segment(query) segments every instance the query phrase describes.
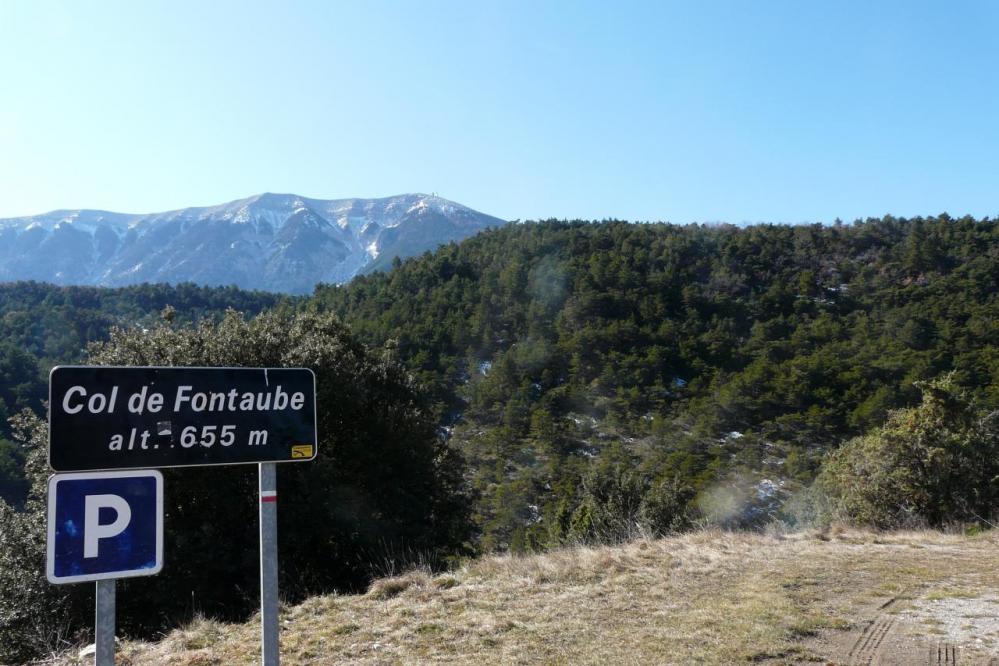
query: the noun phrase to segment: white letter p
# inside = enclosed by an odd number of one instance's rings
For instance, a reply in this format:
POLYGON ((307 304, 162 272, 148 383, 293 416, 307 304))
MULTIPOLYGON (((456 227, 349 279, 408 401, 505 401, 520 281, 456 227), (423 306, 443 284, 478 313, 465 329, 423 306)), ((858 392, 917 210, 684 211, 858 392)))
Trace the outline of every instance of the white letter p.
POLYGON ((110 494, 88 495, 85 499, 84 558, 98 557, 98 543, 100 539, 113 537, 124 531, 131 519, 131 511, 127 502, 121 496, 110 494), (99 521, 100 508, 113 508, 117 515, 112 523, 101 525, 99 521))

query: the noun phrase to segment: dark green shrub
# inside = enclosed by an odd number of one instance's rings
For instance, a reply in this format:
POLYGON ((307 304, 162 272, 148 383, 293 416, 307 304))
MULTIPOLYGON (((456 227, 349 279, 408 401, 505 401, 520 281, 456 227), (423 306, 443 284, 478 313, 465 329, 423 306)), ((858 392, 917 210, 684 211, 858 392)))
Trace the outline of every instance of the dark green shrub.
POLYGON ((920 406, 891 412, 885 425, 868 434, 850 440, 828 456, 816 481, 816 489, 827 496, 832 517, 885 529, 911 525, 940 526, 951 522, 984 521, 991 518, 999 506, 999 413, 980 410, 954 382, 950 375, 941 379, 917 384, 924 396, 920 406))
POLYGON ((26 474, 30 482, 30 490, 22 510, 15 510, 0 498, 0 663, 21 663, 38 656, 64 647, 78 625, 73 619, 87 608, 89 586, 52 586, 45 577, 47 446, 46 424, 29 412, 24 412, 11 420, 15 442, 26 452, 26 474))
POLYGON ((568 540, 592 543, 616 543, 638 537, 658 537, 684 529, 690 525, 690 504, 695 494, 692 489, 676 479, 665 479, 654 481, 621 463, 613 465, 595 467, 583 478, 581 499, 569 521, 568 540))
POLYGON ((692 516, 691 504, 696 494, 691 487, 676 477, 662 479, 652 484, 643 497, 639 509, 639 521, 645 531, 654 536, 661 536, 681 531, 691 526, 692 516))

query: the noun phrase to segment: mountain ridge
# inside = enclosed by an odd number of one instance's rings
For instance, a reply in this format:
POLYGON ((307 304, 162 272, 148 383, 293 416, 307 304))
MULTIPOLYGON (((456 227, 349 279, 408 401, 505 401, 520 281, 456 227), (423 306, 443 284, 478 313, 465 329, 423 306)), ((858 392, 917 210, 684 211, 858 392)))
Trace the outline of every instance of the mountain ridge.
POLYGON ((317 199, 289 193, 264 193, 211 206, 191 207, 155 213, 133 214, 91 209, 61 209, 38 215, 0 219, 0 281, 31 279, 66 285, 122 286, 144 282, 194 282, 207 285, 236 285, 242 288, 293 293, 309 293, 317 282, 342 283, 362 272, 379 269, 393 258, 413 256, 449 242, 461 240, 486 228, 506 222, 441 197, 417 193, 378 198, 317 199))

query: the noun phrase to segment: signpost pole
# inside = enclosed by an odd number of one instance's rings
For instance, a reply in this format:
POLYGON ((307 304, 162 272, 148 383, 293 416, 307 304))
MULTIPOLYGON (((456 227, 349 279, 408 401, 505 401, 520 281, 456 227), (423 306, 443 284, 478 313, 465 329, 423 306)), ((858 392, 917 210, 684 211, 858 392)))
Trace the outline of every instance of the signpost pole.
POLYGON ((278 666, 279 662, 278 586, 277 530, 277 504, 276 467, 275 463, 259 463, 259 502, 260 542, 262 665, 265 666, 278 666))
POLYGON ((115 589, 116 583, 115 579, 101 579, 96 582, 95 663, 96 666, 114 666, 115 638, 115 620, 116 608, 115 589))

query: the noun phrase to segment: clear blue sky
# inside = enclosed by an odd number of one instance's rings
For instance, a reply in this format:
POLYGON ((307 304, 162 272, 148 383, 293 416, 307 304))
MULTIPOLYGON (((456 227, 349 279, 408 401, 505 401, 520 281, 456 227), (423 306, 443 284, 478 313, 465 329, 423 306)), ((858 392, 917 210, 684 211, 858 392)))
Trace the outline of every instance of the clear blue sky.
POLYGON ((999 2, 645 2, 192 2, 0 0, 0 217, 79 207, 144 212, 217 203, 269 190, 326 198, 433 192, 506 219, 565 217, 689 221, 826 221, 878 215, 999 215, 999 2))

